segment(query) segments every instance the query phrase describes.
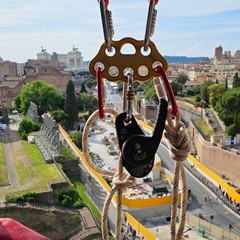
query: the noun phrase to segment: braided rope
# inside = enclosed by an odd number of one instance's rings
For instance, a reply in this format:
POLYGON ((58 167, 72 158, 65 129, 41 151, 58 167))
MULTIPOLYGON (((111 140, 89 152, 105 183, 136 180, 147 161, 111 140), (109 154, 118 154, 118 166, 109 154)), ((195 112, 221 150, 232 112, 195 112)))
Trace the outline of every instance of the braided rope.
MULTIPOLYGON (((167 120, 165 126, 165 137, 168 139, 172 157, 175 161, 173 186, 173 197, 171 213, 171 240, 178 240, 182 238, 186 216, 187 192, 186 179, 182 162, 186 159, 190 150, 190 143, 185 130, 185 125, 180 120, 180 116, 178 115, 173 118, 172 109, 168 108, 167 120), (176 234, 177 205, 178 203, 178 195, 179 181, 181 181, 181 190, 182 194, 181 201, 180 224, 176 234)), ((91 168, 103 175, 113 177, 112 182, 112 188, 107 197, 104 204, 101 221, 102 239, 104 240, 108 240, 108 230, 107 221, 110 204, 115 193, 118 192, 117 205, 117 214, 115 235, 117 240, 120 240, 121 234, 121 222, 122 200, 122 196, 124 189, 135 185, 135 179, 129 174, 123 172, 122 157, 119 157, 119 164, 118 171, 115 175, 112 171, 102 169, 95 165, 89 155, 88 144, 87 140, 89 131, 93 123, 99 116, 99 111, 97 110, 89 117, 85 125, 83 133, 82 141, 83 153, 91 168)), ((164 90, 159 81, 155 82, 156 91, 159 97, 164 97, 164 90)), ((104 112, 117 116, 118 112, 112 109, 104 108, 104 112)))
MULTIPOLYGON (((182 162, 186 159, 191 148, 189 139, 185 129, 185 125, 180 121, 180 115, 178 114, 174 118, 173 116, 171 107, 169 107, 167 116, 167 120, 165 126, 165 131, 164 136, 168 139, 169 147, 173 160, 175 160, 174 172, 173 187, 173 195, 171 211, 171 240, 178 240, 182 238, 186 217, 187 195, 187 187, 185 174, 183 164, 182 162), (176 232, 177 208, 178 202, 178 198, 179 180, 181 183, 181 201, 180 222, 179 227, 177 233, 176 232)), ((154 83, 155 87, 158 97, 167 97, 163 86, 159 79, 155 79, 154 83)))
MULTIPOLYGON (((107 176, 112 176, 113 178, 114 173, 111 171, 102 169, 94 164, 89 154, 88 137, 89 132, 91 127, 93 123, 99 116, 99 111, 97 110, 89 117, 86 123, 83 131, 82 140, 82 149, 86 159, 90 167, 101 174, 107 176)), ((104 113, 112 114, 115 118, 118 114, 118 112, 112 109, 106 108, 104 108, 104 113)))
MULTIPOLYGON (((107 176, 112 177, 112 188, 109 193, 105 201, 102 214, 101 220, 102 240, 108 240, 108 230, 107 221, 109 208, 112 198, 117 191, 117 210, 116 229, 115 234, 117 240, 120 240, 121 234, 121 223, 122 201, 122 197, 124 189, 135 185, 135 178, 129 174, 123 171, 123 167, 122 160, 121 156, 119 156, 119 162, 118 171, 116 174, 111 171, 102 169, 94 164, 89 154, 88 137, 89 131, 93 123, 99 116, 99 111, 97 110, 89 117, 86 123, 83 131, 82 142, 83 153, 90 167, 101 174, 107 176)), ((112 114, 116 118, 118 112, 113 109, 104 108, 104 113, 112 114)))

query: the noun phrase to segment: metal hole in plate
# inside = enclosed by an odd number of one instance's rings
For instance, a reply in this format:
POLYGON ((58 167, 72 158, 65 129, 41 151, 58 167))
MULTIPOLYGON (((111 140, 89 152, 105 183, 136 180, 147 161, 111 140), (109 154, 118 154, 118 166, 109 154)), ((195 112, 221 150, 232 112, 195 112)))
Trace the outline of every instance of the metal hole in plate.
POLYGON ((142 47, 141 50, 140 50, 142 55, 145 56, 149 56, 151 53, 151 49, 149 46, 148 48, 145 52, 144 47, 142 47))
POLYGON ((106 55, 110 57, 114 56, 116 52, 116 51, 114 47, 111 47, 111 51, 109 51, 106 47, 105 51, 106 55))
POLYGON ((159 61, 155 61, 152 65, 153 70, 154 68, 159 66, 163 66, 161 62, 159 61))
POLYGON ((128 67, 124 69, 123 74, 125 77, 126 77, 128 73, 131 73, 129 74, 134 75, 134 72, 132 68, 128 67))
POLYGON ((141 76, 147 76, 149 71, 148 72, 148 68, 145 66, 140 66, 138 69, 138 74, 141 76))
POLYGON ((128 55, 132 55, 136 54, 136 49, 134 45, 130 43, 127 43, 123 45, 120 50, 121 54, 126 55, 126 54, 128 55))
POLYGON ((119 73, 119 71, 117 67, 115 66, 111 66, 108 71, 109 75, 112 77, 117 77, 119 73))
POLYGON ((95 71, 100 67, 102 72, 104 69, 105 68, 103 63, 99 62, 97 62, 94 67, 95 71))

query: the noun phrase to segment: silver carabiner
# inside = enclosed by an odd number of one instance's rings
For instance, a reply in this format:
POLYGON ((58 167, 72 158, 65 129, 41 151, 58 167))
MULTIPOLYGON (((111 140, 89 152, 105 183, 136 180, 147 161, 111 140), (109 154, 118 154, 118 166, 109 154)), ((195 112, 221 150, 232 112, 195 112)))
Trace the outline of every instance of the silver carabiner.
POLYGON ((127 103, 128 101, 127 108, 127 116, 130 121, 132 117, 133 107, 133 106, 132 102, 134 98, 133 83, 133 75, 129 72, 128 74, 127 72, 127 77, 128 81, 127 86, 127 103))
POLYGON ((113 38, 113 32, 114 34, 113 27, 111 11, 107 10, 105 4, 105 0, 100 0, 100 7, 102 22, 104 37, 107 48, 107 49, 110 53, 112 50, 111 41, 112 36, 113 38))
POLYGON ((154 33, 155 23, 156 22, 157 10, 154 8, 155 4, 155 0, 150 0, 148 14, 146 28, 144 42, 144 51, 147 51, 148 49, 150 38, 154 33))

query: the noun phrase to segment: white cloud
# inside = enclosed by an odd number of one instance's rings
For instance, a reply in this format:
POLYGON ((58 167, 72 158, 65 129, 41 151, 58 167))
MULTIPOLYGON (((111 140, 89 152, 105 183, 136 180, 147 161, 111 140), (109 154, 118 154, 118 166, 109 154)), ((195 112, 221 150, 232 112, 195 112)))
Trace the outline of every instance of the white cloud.
POLYGON ((200 56, 203 51, 204 51, 203 49, 204 45, 203 42, 198 42, 193 45, 187 48, 185 52, 187 56, 200 56))
MULTIPOLYGON (((73 43, 82 52, 85 61, 91 59, 98 51, 104 40, 99 5, 97 0, 92 1, 86 0, 50 0, 23 0, 19 1, 13 0, 0 0, 0 56, 15 61, 25 61, 29 58, 35 58, 35 55, 43 45, 50 53, 54 51, 61 53, 65 53, 70 50, 73 43)), ((215 42, 219 40, 229 46, 235 49, 239 47, 239 43, 233 42, 233 37, 239 39, 240 27, 239 28, 240 19, 236 13, 234 17, 227 17, 223 18, 218 14, 218 18, 211 14, 222 13, 231 10, 236 10, 240 12, 240 0, 186 0, 182 1, 176 0, 160 0, 156 8, 158 12, 156 28, 152 40, 161 47, 166 54, 171 51, 171 53, 185 55, 199 51, 199 55, 203 55, 211 50, 215 46, 215 42)), ((115 34, 113 39, 118 40, 124 37, 132 37, 139 40, 144 39, 148 7, 148 1, 130 0, 109 0, 109 8, 112 12, 115 34)))
POLYGON ((231 10, 240 9, 240 1, 238 0, 210 0, 212 1, 206 0, 193 0, 195 1, 189 0, 180 1, 178 0, 169 0, 167 1, 160 1, 158 5, 159 11, 161 14, 171 16, 179 16, 183 17, 192 16, 203 16, 222 12, 231 10))

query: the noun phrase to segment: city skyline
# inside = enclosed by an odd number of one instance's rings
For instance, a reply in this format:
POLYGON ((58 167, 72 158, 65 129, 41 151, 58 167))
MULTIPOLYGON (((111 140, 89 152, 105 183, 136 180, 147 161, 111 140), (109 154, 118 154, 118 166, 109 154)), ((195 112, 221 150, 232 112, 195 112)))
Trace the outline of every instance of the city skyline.
MULTIPOLYGON (((66 1, 58 1, 54 0, 50 2, 46 0, 37 1, 29 0, 18 1, 14 0, 4 1, 0 0, 1 5, 0 14, 0 56, 5 60, 9 60, 17 62, 25 62, 29 59, 36 59, 36 53, 40 52, 42 46, 49 52, 66 53, 70 51, 73 45, 82 53, 84 61, 91 60, 96 54, 104 41, 99 5, 97 1, 89 1, 85 0, 77 1, 72 0, 66 1)), ((213 57, 215 47, 221 45, 224 51, 230 51, 233 53, 240 48, 240 29, 239 25, 240 19, 240 4, 239 0, 221 0, 220 2, 216 0, 209 1, 205 0, 186 1, 168 0, 160 0, 156 7, 158 11, 155 32, 151 39, 156 45, 159 51, 163 55, 169 55, 194 57, 199 56, 213 57)), ((108 8, 112 11, 114 30, 114 35, 113 40, 118 40, 127 37, 132 37, 138 40, 144 39, 148 7, 148 0, 139 1, 135 0, 129 1, 124 0, 120 1, 114 0, 110 0, 108 8)))

